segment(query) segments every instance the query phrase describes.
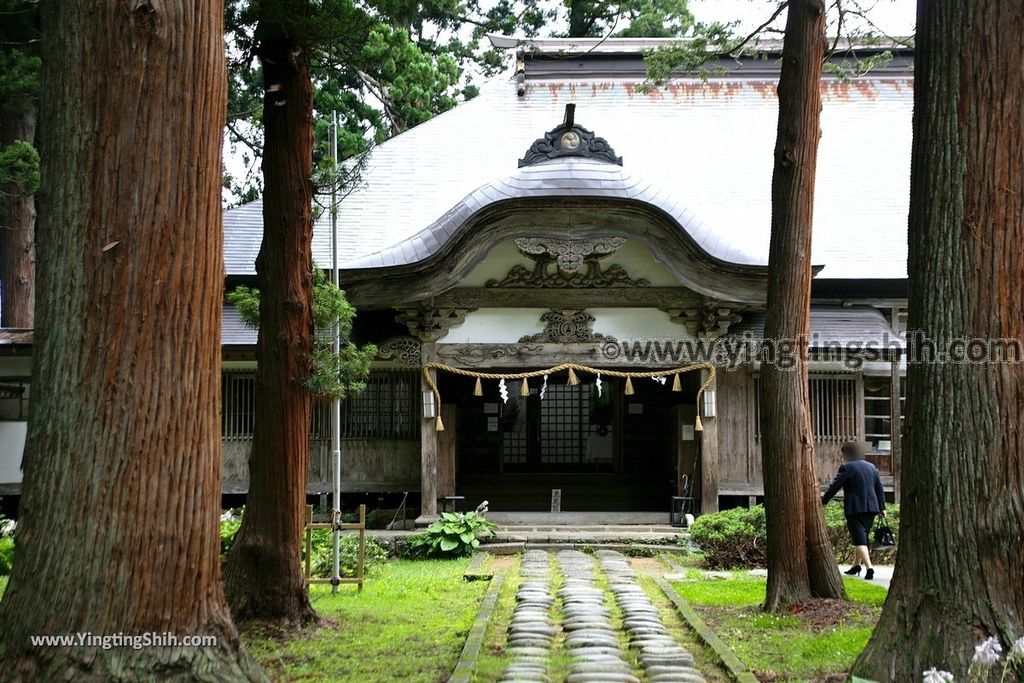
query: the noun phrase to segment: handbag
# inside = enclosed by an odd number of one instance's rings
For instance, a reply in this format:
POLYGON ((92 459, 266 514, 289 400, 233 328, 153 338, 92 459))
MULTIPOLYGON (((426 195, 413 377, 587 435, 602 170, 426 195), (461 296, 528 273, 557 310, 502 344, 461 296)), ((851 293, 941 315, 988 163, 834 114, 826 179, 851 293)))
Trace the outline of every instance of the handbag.
POLYGON ((876 548, 890 548, 896 545, 895 537, 892 528, 880 521, 874 531, 874 539, 876 548))

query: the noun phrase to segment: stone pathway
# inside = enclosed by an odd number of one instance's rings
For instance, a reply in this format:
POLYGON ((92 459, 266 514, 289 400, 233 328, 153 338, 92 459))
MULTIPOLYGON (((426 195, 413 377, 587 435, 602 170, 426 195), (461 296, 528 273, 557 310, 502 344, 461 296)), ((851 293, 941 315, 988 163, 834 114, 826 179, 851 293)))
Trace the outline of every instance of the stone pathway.
MULTIPOLYGON (((571 659, 565 683, 641 683, 624 651, 625 644, 637 651, 645 680, 654 683, 704 683, 704 678, 694 667, 693 657, 675 641, 661 620, 657 609, 641 588, 627 558, 617 551, 599 550, 597 557, 575 550, 561 550, 555 556, 558 569, 564 580, 557 593, 563 617, 560 627, 565 634, 562 646, 571 659), (608 579, 608 586, 623 616, 621 627, 614 623, 607 593, 600 586, 598 564, 608 579)), ((508 652, 511 661, 503 671, 498 683, 550 683, 550 658, 555 649, 559 629, 552 623, 551 612, 554 603, 549 552, 529 549, 524 555, 521 567, 522 582, 518 590, 508 631, 508 652)))
POLYGON ((510 622, 507 651, 513 661, 502 672, 501 682, 549 683, 548 661, 557 630, 551 622, 550 611, 554 601, 551 590, 550 566, 548 553, 532 549, 524 554, 521 566, 522 582, 516 595, 516 602, 510 622))
POLYGON ((555 562, 564 580, 556 596, 552 594, 553 583, 549 552, 529 549, 523 556, 521 568, 522 578, 509 626, 508 649, 510 663, 501 674, 500 683, 549 683, 551 679, 551 656, 558 644, 569 657, 569 669, 564 683, 641 683, 624 649, 628 646, 636 651, 643 671, 643 680, 655 683, 703 683, 703 678, 693 665, 693 658, 670 634, 656 608, 641 588, 628 558, 621 553, 605 550, 597 552, 597 557, 575 550, 563 550, 555 553, 555 562), (610 592, 623 615, 622 625, 613 620, 608 597, 600 582, 600 569, 606 575, 610 592), (557 596, 563 621, 557 627, 550 616, 557 596), (564 634, 564 640, 558 639, 559 627, 564 634))
POLYGON ((620 640, 611 620, 611 611, 606 602, 605 592, 596 586, 595 561, 592 556, 573 550, 564 550, 557 553, 557 563, 565 581, 557 596, 561 599, 564 618, 563 627, 566 632, 565 648, 573 657, 566 683, 639 683, 628 662, 624 660, 620 640))
POLYGON ((661 619, 657 609, 637 582, 635 573, 624 555, 613 551, 598 551, 601 566, 609 578, 609 586, 623 615, 623 627, 628 635, 631 647, 639 650, 639 657, 648 681, 670 683, 704 683, 704 678, 695 667, 692 655, 678 644, 668 631, 661 619))

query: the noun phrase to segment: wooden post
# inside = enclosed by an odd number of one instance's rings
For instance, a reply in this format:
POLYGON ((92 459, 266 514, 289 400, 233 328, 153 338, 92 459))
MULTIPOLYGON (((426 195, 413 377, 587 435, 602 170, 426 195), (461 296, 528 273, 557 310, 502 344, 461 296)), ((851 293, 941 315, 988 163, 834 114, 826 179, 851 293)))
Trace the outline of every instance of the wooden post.
MULTIPOLYGON (((718 421, 717 417, 705 419, 702 416, 703 430, 700 434, 701 462, 701 514, 716 513, 719 509, 718 497, 719 485, 719 460, 718 421)), ((716 391, 717 385, 717 378, 713 378, 707 389, 716 391)), ((707 371, 701 371, 701 381, 707 381, 707 371)), ((696 405, 698 414, 702 413, 702 405, 696 405)))
POLYGON ((901 498, 901 408, 900 363, 898 354, 894 354, 891 364, 890 389, 890 429, 892 474, 893 478, 894 502, 899 505, 901 498))
POLYGON ((311 538, 312 530, 310 525, 312 524, 312 513, 313 509, 312 505, 307 505, 306 510, 304 531, 305 553, 304 572, 307 583, 311 576, 311 538))
POLYGON ((359 525, 358 534, 359 538, 358 549, 357 576, 358 582, 358 589, 361 591, 363 587, 364 579, 365 543, 365 528, 366 506, 364 503, 359 506, 359 525))
MULTIPOLYGON (((434 521, 438 517, 437 504, 437 465, 438 433, 435 428, 435 419, 426 419, 421 417, 421 513, 416 521, 417 525, 426 525, 434 521)), ((422 347, 421 356, 424 362, 429 362, 434 344, 424 343, 422 347)), ((429 391, 430 387, 421 378, 421 387, 424 392, 429 391)), ((435 370, 429 370, 431 377, 436 383, 437 375, 435 370)), ((441 408, 438 404, 437 409, 439 416, 441 408)))

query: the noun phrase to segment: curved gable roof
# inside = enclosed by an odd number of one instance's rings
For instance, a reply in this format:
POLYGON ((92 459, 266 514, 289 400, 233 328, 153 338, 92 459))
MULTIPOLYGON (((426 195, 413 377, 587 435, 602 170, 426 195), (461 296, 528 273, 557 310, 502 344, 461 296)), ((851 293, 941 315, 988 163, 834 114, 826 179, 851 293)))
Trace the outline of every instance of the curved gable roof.
POLYGON ((345 263, 347 269, 375 268, 406 265, 427 259, 439 251, 469 218, 488 207, 502 201, 535 197, 587 197, 629 200, 651 205, 669 216, 711 257, 725 262, 748 265, 767 265, 766 254, 749 252, 736 243, 724 240, 722 235, 709 229, 684 207, 681 198, 659 189, 652 183, 635 177, 620 166, 606 162, 570 157, 557 159, 521 168, 508 177, 480 186, 422 231, 388 248, 345 263))
MULTIPOLYGON (((608 183, 612 193, 643 192, 645 200, 676 207, 668 212, 710 253, 753 263, 766 263, 770 232, 770 191, 777 113, 775 83, 772 79, 731 76, 707 80, 682 79, 644 93, 633 80, 528 80, 521 98, 510 78, 487 83, 478 97, 380 145, 371 155, 360 186, 341 202, 338 234, 345 268, 377 262, 407 263, 440 237, 454 214, 528 190, 541 192, 547 183, 573 184, 559 191, 598 192, 602 177, 549 169, 562 177, 544 177, 542 172, 516 172, 517 162, 535 139, 562 119, 565 103, 577 103, 576 120, 608 141, 623 159, 623 172, 608 183)), ((817 175, 813 262, 825 266, 819 278, 905 278, 912 98, 911 76, 886 76, 822 82, 823 105, 817 175)), ((260 240, 261 206, 256 202, 225 213, 225 259, 228 274, 252 274, 260 240)), ((315 225, 314 257, 321 266, 330 261, 329 221, 325 213, 315 225)))

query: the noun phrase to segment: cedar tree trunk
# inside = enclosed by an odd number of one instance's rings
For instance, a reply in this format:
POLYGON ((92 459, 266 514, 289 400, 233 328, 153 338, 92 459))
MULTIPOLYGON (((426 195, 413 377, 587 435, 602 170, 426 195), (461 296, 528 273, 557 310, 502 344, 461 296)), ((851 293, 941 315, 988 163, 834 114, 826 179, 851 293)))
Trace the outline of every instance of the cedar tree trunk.
MULTIPOLYGON (((920 363, 909 366, 903 462, 900 548, 894 581, 874 635, 853 669, 860 674, 880 680, 918 680, 922 671, 935 666, 963 679, 976 643, 992 635, 1000 638, 1005 648, 1024 631, 1024 367, 1018 363, 920 363)), ((939 351, 955 338, 1012 339, 1024 344, 1024 50, 1024 2, 962 2, 945 0, 919 3, 909 234, 909 329, 934 341, 939 351)), ((912 344, 920 351, 926 347, 911 333, 912 344)))
POLYGON ((762 364, 760 386, 762 450, 768 544, 767 548, 768 580, 765 610, 775 610, 778 606, 814 597, 843 598, 843 586, 826 533, 814 467, 813 444, 808 401, 806 345, 809 334, 809 312, 812 271, 811 252, 813 202, 821 104, 820 83, 825 44, 825 9, 821 0, 792 0, 789 4, 779 87, 779 120, 772 185, 772 217, 769 262, 768 303, 765 327, 765 340, 794 340, 796 357, 792 367, 767 362, 762 364))
MULTIPOLYGON (((34 197, 25 187, 13 186, 0 187, 0 270, 0 327, 33 328, 35 250, 34 244, 36 215, 34 197)), ((18 140, 34 144, 37 116, 36 105, 31 97, 18 97, 0 105, 0 149, 18 140)))
POLYGON ((225 587, 234 618, 241 620, 259 619, 301 624, 315 619, 300 559, 308 473, 312 395, 302 386, 311 369, 313 323, 312 318, 312 90, 307 49, 286 30, 291 18, 309 16, 308 0, 284 0, 262 3, 260 22, 256 32, 265 85, 263 171, 266 185, 263 202, 264 236, 256 264, 260 297, 255 416, 253 448, 249 463, 249 485, 246 507, 240 531, 229 552, 225 567, 225 587))
POLYGON ((221 456, 219 408, 222 266, 221 153, 226 94, 221 3, 210 0, 181 3, 44 1, 42 7, 44 35, 42 126, 43 191, 38 229, 39 282, 32 384, 33 395, 14 568, 0 608, 0 679, 24 681, 197 680, 266 680, 239 643, 220 584, 218 526, 221 456), (77 634, 143 636, 149 632, 216 636, 216 645, 101 649, 95 646, 55 648, 31 647, 30 636, 77 634))

